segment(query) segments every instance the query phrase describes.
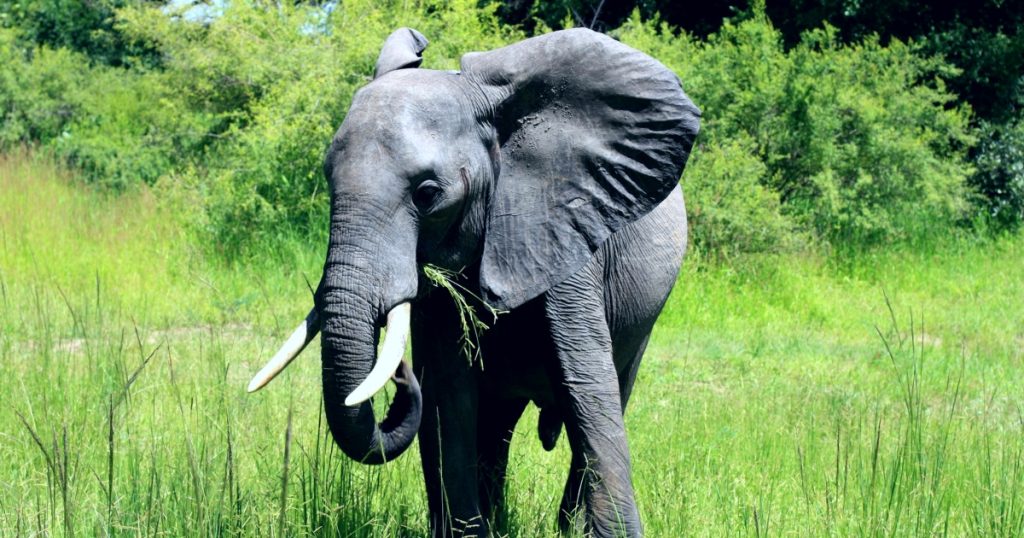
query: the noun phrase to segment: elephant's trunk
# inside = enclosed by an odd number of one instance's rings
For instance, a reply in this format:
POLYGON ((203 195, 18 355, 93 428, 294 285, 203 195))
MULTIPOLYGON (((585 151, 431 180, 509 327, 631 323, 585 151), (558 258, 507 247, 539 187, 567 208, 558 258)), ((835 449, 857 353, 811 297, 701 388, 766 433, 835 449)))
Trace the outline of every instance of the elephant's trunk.
POLYGON ((344 402, 371 374, 376 358, 376 346, 380 331, 378 320, 382 317, 379 306, 369 298, 375 296, 364 289, 366 275, 360 275, 351 268, 327 267, 318 298, 321 322, 323 395, 327 421, 336 443, 348 456, 363 463, 380 464, 395 458, 407 449, 414 438, 420 423, 422 407, 422 398, 417 380, 405 362, 399 362, 395 377, 398 388, 384 421, 378 425, 370 400, 350 406, 344 402))

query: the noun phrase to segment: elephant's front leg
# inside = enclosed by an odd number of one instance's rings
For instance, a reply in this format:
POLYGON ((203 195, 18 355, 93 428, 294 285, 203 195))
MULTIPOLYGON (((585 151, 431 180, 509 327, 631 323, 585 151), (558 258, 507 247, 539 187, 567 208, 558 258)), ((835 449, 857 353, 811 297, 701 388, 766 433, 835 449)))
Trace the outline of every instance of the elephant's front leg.
MULTIPOLYGON (((578 487, 586 510, 585 524, 594 538, 630 536, 642 536, 642 529, 635 503, 630 474, 630 458, 623 420, 619 381, 613 361, 611 340, 605 316, 599 266, 593 261, 588 267, 550 290, 545 299, 545 310, 557 358, 549 369, 573 454, 574 463, 567 488, 578 487)), ((574 499, 563 499, 563 504, 575 504, 574 499)))
POLYGON ((528 402, 524 399, 501 399, 487 396, 489 390, 494 390, 488 387, 484 389, 480 404, 480 414, 478 423, 479 481, 479 493, 482 514, 492 523, 492 530, 496 533, 506 532, 507 514, 504 495, 505 491, 510 444, 515 426, 525 409, 528 402))
POLYGON ((484 537, 488 535, 487 522, 481 512, 477 475, 477 452, 478 374, 459 352, 458 323, 449 307, 451 300, 440 301, 434 296, 426 298, 414 309, 412 328, 415 369, 421 383, 423 398, 423 416, 418 436, 429 507, 431 536, 437 538, 460 537, 484 537))

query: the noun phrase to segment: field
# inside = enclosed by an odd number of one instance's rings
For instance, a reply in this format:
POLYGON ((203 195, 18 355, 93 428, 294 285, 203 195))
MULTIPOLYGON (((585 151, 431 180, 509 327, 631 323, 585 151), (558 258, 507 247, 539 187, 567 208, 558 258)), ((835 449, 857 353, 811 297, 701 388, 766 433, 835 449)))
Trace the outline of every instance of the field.
MULTIPOLYGON (((416 449, 383 468, 358 467, 338 454, 321 420, 319 362, 316 344, 281 378, 255 396, 244 393, 247 380, 310 306, 306 280, 317 281, 324 246, 291 242, 257 263, 229 265, 206 257, 183 230, 182 217, 145 190, 116 198, 94 193, 40 158, 17 154, 0 160, 0 536, 426 536, 425 500, 416 449)), ((648 536, 1021 536, 1024 525, 1024 238, 947 238, 911 245, 847 253, 775 255, 719 261, 690 257, 653 337, 627 417, 638 500, 648 536)), ((516 432, 510 469, 510 537, 555 536, 555 514, 568 464, 567 442, 546 454, 535 437, 536 411, 530 410, 516 432)))

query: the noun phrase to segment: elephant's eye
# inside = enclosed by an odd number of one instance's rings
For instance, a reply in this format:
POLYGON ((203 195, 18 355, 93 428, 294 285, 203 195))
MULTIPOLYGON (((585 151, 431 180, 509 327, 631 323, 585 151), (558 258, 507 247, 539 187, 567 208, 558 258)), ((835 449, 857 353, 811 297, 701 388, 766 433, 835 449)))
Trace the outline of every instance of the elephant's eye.
POLYGON ((441 195, 442 190, 435 182, 427 180, 419 185, 413 195, 413 201, 417 208, 423 211, 429 210, 435 203, 441 195))

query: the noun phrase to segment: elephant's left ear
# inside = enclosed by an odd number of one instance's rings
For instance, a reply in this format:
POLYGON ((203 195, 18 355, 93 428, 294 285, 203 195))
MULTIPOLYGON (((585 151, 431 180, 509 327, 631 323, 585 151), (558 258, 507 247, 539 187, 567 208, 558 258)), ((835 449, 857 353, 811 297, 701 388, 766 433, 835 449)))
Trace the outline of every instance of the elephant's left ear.
POLYGON ((481 266, 481 292, 485 301, 508 310, 536 297, 580 269, 603 242, 618 229, 648 213, 665 198, 677 184, 698 131, 700 112, 684 93, 675 74, 653 58, 600 34, 582 28, 551 33, 489 52, 468 54, 462 58, 462 75, 481 90, 490 109, 480 114, 494 123, 500 147, 500 171, 493 191, 481 266))
POLYGON ((422 54, 429 42, 420 32, 410 28, 403 27, 396 30, 389 35, 381 49, 375 68, 374 75, 375 79, 393 70, 418 67, 422 62, 422 54))

